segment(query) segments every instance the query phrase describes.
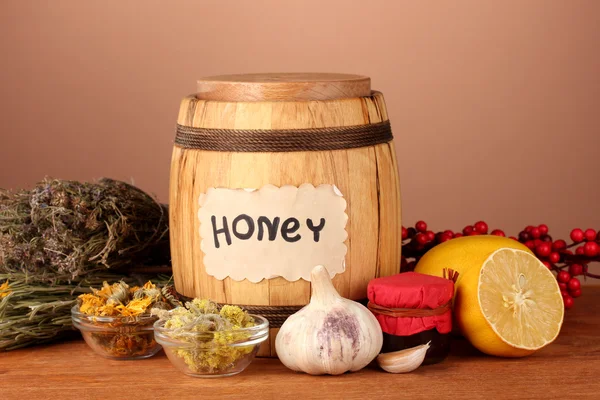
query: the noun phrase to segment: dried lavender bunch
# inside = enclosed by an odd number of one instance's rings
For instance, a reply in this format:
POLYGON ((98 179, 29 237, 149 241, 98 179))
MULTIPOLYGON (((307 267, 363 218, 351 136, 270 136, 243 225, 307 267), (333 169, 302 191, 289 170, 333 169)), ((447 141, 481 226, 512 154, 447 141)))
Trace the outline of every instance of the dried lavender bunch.
POLYGON ((33 189, 13 192, 0 190, 0 273, 26 273, 29 281, 54 282, 75 279, 90 272, 107 268, 122 269, 134 265, 164 264, 169 258, 168 249, 168 219, 166 206, 159 204, 155 199, 136 187, 123 182, 105 178, 95 183, 48 179, 37 184, 33 189))

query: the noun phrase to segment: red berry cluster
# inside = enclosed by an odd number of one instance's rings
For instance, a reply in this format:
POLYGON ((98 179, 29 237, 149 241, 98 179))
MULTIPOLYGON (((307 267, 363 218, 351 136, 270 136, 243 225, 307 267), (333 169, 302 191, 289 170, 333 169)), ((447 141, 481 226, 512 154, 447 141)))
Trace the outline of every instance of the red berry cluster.
MULTIPOLYGON (((519 241, 532 250, 547 268, 556 273, 557 279, 563 298, 565 308, 569 310, 574 304, 574 298, 581 296, 581 283, 577 276, 600 278, 600 276, 588 272, 588 263, 594 261, 600 261, 600 233, 592 229, 583 230, 578 228, 572 230, 570 236, 572 243, 568 244, 564 239, 553 240, 549 233, 548 225, 542 224, 537 226, 530 225, 520 232, 517 237, 509 237, 519 241)), ((414 227, 402 228, 402 260, 401 271, 412 271, 419 260, 428 250, 439 244, 458 237, 490 234, 498 236, 506 236, 502 230, 496 229, 489 232, 488 224, 482 220, 464 227, 460 233, 449 230, 435 232, 428 229, 427 223, 419 220, 414 227)))
MULTIPOLYGON (((440 231, 436 233, 428 229, 427 223, 423 221, 418 221, 413 227, 406 228, 402 226, 402 271, 412 271, 420 258, 427 251, 436 245, 458 237, 466 236, 483 235, 488 234, 489 230, 488 224, 483 221, 479 221, 472 225, 467 226, 460 232, 454 232, 451 230, 440 231)), ((498 236, 505 236, 503 230, 495 229, 490 234, 498 236)))
POLYGON ((570 309, 574 304, 574 298, 581 296, 581 283, 577 276, 597 276, 588 274, 588 263, 600 255, 600 247, 598 243, 600 239, 595 230, 591 229, 584 231, 578 228, 572 230, 570 236, 573 243, 569 244, 563 239, 554 240, 548 234, 548 228, 545 224, 538 226, 528 226, 519 233, 519 240, 532 250, 543 263, 551 270, 556 272, 559 286, 563 297, 565 308, 570 309), (574 252, 570 249, 576 247, 574 252))

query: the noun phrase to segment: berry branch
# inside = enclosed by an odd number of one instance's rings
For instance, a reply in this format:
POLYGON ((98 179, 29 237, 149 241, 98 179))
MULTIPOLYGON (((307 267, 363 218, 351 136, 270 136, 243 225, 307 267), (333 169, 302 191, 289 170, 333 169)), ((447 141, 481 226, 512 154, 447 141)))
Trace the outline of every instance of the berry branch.
MULTIPOLYGON (((555 273, 563 298, 565 308, 570 309, 574 304, 574 299, 581 296, 581 283, 577 276, 581 276, 585 279, 590 278, 600 279, 600 275, 588 272, 588 263, 593 262, 600 262, 600 231, 596 232, 593 228, 584 230, 577 228, 570 231, 571 244, 562 239, 553 240, 549 233, 548 225, 543 224, 538 226, 528 226, 516 236, 510 236, 511 239, 521 242, 531 250, 549 270, 555 273)), ((402 228, 402 257, 401 272, 412 271, 421 257, 430 249, 444 242, 461 236, 492 235, 506 237, 505 233, 499 229, 495 229, 488 233, 489 228, 486 222, 480 221, 463 228, 462 232, 454 232, 450 230, 441 231, 436 233, 428 229, 426 222, 418 221, 414 227, 402 228)))

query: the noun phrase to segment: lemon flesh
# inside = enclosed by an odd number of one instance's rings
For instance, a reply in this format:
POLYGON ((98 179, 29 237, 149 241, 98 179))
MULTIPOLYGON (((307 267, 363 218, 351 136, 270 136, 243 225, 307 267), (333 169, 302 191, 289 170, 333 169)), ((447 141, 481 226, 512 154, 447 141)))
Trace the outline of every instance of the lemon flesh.
POLYGON ((539 260, 527 252, 511 249, 499 249, 489 256, 481 268, 478 285, 478 302, 483 315, 493 330, 506 344, 521 349, 534 351, 543 347, 555 340, 559 333, 564 318, 564 306, 556 278, 539 260))

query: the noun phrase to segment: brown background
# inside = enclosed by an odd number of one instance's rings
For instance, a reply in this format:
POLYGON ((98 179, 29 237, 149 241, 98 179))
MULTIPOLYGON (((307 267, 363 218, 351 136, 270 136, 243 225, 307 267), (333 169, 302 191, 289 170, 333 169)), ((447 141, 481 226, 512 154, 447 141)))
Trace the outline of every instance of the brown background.
POLYGON ((25 187, 45 176, 85 180, 106 176, 131 181, 166 201, 171 147, 179 99, 194 91, 197 77, 229 73, 287 71, 347 72, 371 75, 374 88, 384 92, 397 142, 405 224, 424 217, 433 229, 458 229, 481 218, 514 234, 525 224, 547 222, 555 236, 565 236, 572 226, 600 228, 600 195, 598 157, 600 150, 600 1, 475 1, 223 1, 4 1, 0 2, 0 187, 25 187))

